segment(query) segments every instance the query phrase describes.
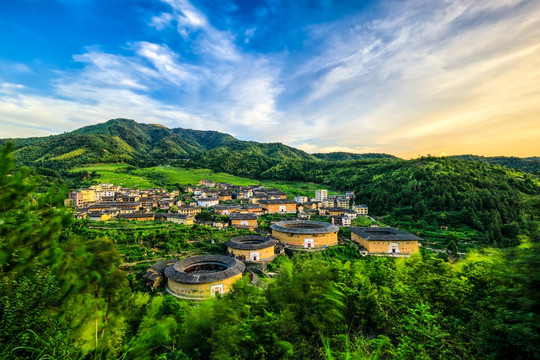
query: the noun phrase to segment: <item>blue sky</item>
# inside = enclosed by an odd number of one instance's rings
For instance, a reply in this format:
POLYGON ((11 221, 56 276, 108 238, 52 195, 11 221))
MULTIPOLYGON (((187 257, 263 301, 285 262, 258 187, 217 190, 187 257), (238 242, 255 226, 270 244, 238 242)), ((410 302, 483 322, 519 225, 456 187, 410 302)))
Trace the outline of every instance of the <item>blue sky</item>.
POLYGON ((119 117, 168 126, 224 131, 244 140, 281 142, 312 152, 320 151, 385 152, 405 157, 429 154, 540 155, 540 1, 501 0, 471 1, 408 0, 392 1, 291 1, 269 0, 238 1, 130 0, 1 0, 0 11, 0 137, 23 137, 56 134, 119 117))

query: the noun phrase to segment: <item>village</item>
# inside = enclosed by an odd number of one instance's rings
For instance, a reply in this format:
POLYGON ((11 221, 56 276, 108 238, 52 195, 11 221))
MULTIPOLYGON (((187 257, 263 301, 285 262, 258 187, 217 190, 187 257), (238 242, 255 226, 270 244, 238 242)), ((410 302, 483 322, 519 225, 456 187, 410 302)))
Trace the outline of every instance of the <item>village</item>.
POLYGON ((367 204, 357 204, 354 192, 348 191, 339 195, 328 195, 328 190, 315 190, 315 197, 297 196, 293 199, 287 199, 287 194, 275 188, 266 188, 260 185, 239 186, 226 183, 215 183, 210 180, 200 180, 197 185, 169 191, 162 188, 139 189, 122 187, 112 184, 100 184, 70 192, 64 204, 75 208, 75 218, 97 221, 167 221, 188 226, 195 224, 223 229, 229 227, 251 231, 252 235, 234 237, 226 242, 226 255, 217 254, 194 256, 179 260, 162 260, 148 268, 143 277, 149 287, 153 290, 164 284, 167 292, 179 298, 200 300, 230 291, 233 283, 247 271, 253 276, 264 271, 268 263, 281 254, 300 252, 323 251, 344 241, 355 244, 362 256, 381 256, 408 257, 419 251, 419 238, 402 230, 380 226, 369 216, 367 204), (278 216, 271 222, 270 231, 259 226, 260 217, 266 215, 278 216), (373 220, 369 226, 351 226, 358 216, 373 220), (339 236, 340 228, 347 228, 350 232, 350 240, 339 236))

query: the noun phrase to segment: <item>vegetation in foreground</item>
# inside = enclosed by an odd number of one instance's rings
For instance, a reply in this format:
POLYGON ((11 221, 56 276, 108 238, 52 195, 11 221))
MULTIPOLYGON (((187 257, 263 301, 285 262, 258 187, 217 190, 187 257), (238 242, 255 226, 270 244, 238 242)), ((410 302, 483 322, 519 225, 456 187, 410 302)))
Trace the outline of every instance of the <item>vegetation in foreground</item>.
POLYGON ((308 359, 460 359, 464 358, 493 359, 527 359, 540 357, 537 346, 540 330, 538 255, 539 231, 536 220, 540 214, 540 199, 531 199, 530 238, 522 246, 504 250, 488 249, 470 253, 463 261, 447 262, 427 252, 409 259, 377 258, 359 258, 353 248, 341 246, 319 254, 277 258, 274 268, 280 273, 262 288, 249 285, 246 278, 235 285, 233 292, 221 297, 198 303, 182 301, 167 295, 153 295, 131 288, 125 272, 119 269, 122 260, 116 244, 106 237, 94 237, 74 230, 71 215, 60 209, 61 198, 52 191, 44 196, 35 196, 33 184, 27 181, 25 172, 10 173, 10 152, 5 148, 0 159, 0 340, 0 358, 9 359, 37 358, 42 359, 308 359))

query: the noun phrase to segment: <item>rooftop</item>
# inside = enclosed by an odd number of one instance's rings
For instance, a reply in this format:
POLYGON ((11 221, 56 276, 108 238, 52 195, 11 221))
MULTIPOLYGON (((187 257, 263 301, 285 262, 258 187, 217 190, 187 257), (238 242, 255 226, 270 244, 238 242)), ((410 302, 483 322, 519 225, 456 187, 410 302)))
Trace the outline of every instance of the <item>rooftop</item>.
POLYGON ((414 235, 401 230, 389 227, 355 227, 351 228, 351 232, 369 241, 417 241, 422 239, 414 235))
POLYGON ((271 229, 281 232, 290 233, 302 234, 327 233, 338 232, 339 228, 334 225, 329 223, 316 221, 298 220, 290 220, 288 221, 282 221, 277 223, 270 226, 271 229))
POLYGON ((241 262, 231 257, 220 255, 203 255, 187 258, 179 261, 174 264, 167 267, 164 272, 166 277, 174 281, 182 283, 197 284, 209 283, 226 279, 242 273, 245 269, 245 265, 241 262))
POLYGON ((259 217, 255 214, 251 213, 233 213, 228 215, 231 220, 257 220, 258 218, 259 217))
POLYGON ((267 237, 260 236, 254 235, 250 235, 246 236, 241 236, 233 238, 226 242, 225 245, 230 248, 242 250, 254 250, 266 248, 273 246, 277 243, 277 240, 271 239, 267 237))
POLYGON ((280 199, 275 199, 271 200, 260 200, 259 203, 260 204, 274 205, 279 204, 296 204, 296 202, 292 200, 280 199))

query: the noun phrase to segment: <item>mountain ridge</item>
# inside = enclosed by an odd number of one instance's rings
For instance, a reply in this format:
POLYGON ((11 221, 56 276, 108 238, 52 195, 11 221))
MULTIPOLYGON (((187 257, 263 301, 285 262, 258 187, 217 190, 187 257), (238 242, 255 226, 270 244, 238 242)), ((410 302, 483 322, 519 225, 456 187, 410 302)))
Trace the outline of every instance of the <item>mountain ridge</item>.
MULTIPOLYGON (((246 160, 250 163, 259 165, 248 173, 252 176, 259 176, 262 169, 267 169, 283 161, 342 161, 369 160, 373 161, 396 160, 401 159, 391 154, 379 153, 366 153, 362 154, 346 152, 316 153, 312 154, 281 143, 264 143, 240 140, 229 134, 211 130, 199 130, 180 128, 169 128, 160 124, 139 123, 131 119, 116 118, 105 122, 87 126, 62 134, 40 137, 0 139, 0 146, 10 142, 15 144, 15 157, 22 165, 34 165, 51 166, 55 168, 103 162, 121 162, 137 165, 157 164, 166 161, 185 159, 193 160, 194 164, 216 168, 238 168, 246 160)), ((488 157, 476 155, 454 155, 449 157, 462 160, 486 162, 532 173, 540 173, 540 157, 523 158, 502 156, 488 157)))

